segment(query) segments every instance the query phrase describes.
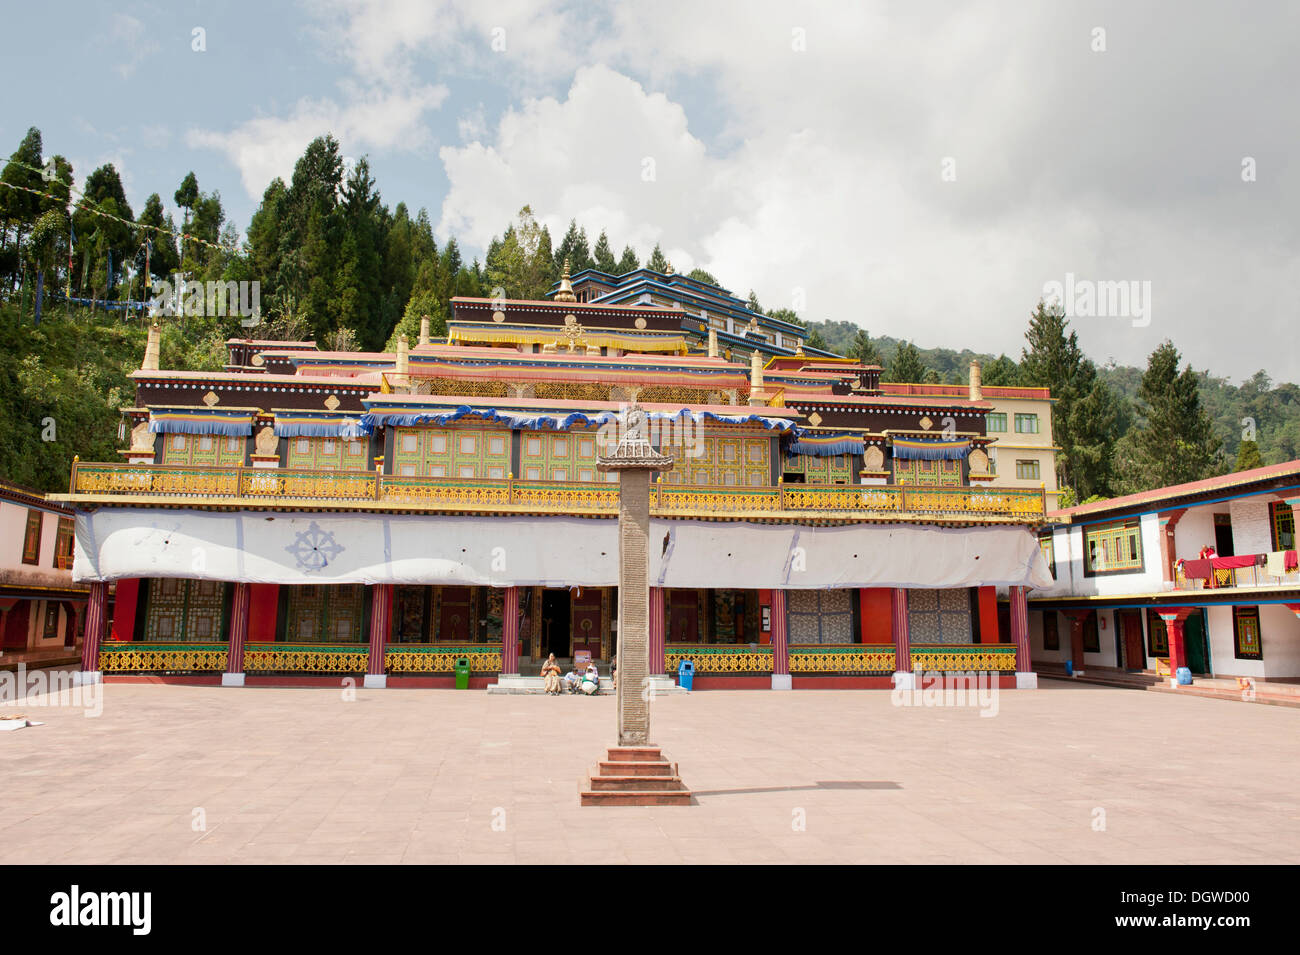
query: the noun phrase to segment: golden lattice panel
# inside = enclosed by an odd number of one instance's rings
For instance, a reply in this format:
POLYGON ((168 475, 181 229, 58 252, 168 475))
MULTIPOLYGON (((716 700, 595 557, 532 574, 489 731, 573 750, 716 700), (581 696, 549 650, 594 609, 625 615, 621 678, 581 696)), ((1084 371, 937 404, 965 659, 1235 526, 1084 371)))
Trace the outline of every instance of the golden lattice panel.
POLYGON ((499 651, 483 650, 475 650, 463 652, 432 652, 389 650, 385 656, 386 669, 390 673, 453 673, 457 659, 469 658, 471 672, 500 672, 502 668, 502 656, 499 651))
POLYGON ((797 651, 789 651, 789 668, 792 673, 881 672, 893 672, 895 661, 895 652, 891 649, 867 651, 846 649, 842 652, 801 653, 797 651))
POLYGON ((255 647, 251 645, 245 649, 245 671, 276 671, 342 673, 358 673, 367 670, 369 657, 368 648, 342 651, 300 646, 294 647, 255 647))
POLYGON ((224 646, 207 648, 134 646, 126 650, 100 648, 99 669, 104 672, 182 671, 199 672, 217 672, 225 670, 227 663, 227 650, 224 646))

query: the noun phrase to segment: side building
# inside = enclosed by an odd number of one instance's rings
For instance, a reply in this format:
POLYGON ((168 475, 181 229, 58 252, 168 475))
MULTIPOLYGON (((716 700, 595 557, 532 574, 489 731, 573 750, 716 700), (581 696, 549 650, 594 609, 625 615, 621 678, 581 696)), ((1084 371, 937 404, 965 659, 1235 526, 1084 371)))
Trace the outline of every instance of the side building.
POLYGON ((66 657, 73 652, 81 631, 89 586, 73 582, 74 511, 69 507, 48 501, 44 495, 16 485, 0 482, 0 652, 9 659, 37 663, 45 659, 66 657))
POLYGON ((1040 539, 1054 583, 1034 589, 1029 598, 1031 642, 1035 661, 1055 669, 1068 661, 1074 670, 1173 671, 1185 666, 1193 676, 1240 677, 1287 682, 1300 682, 1300 571, 1297 567, 1295 509, 1300 503, 1300 460, 1074 507, 1051 515, 1060 522, 1040 539))

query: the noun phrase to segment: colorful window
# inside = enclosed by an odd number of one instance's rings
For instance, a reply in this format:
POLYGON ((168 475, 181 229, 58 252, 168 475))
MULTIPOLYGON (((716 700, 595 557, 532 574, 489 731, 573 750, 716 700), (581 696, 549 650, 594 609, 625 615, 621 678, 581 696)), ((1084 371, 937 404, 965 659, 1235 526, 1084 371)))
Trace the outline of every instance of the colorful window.
POLYGON ((697 447, 698 454, 691 456, 692 448, 675 443, 663 447, 661 452, 674 457, 674 469, 663 477, 666 482, 702 486, 767 487, 771 484, 770 465, 770 439, 734 435, 702 436, 697 447))
POLYGON ((1056 574, 1056 570, 1054 554, 1054 539, 1053 535, 1049 533, 1038 537, 1040 549, 1044 557, 1048 564, 1051 575, 1055 578, 1056 574))
POLYGON ((1039 418, 1038 414, 1018 413, 1015 416, 1015 429, 1016 433, 1025 434, 1035 434, 1039 433, 1039 418))
POLYGON ((1233 611, 1235 658, 1239 659, 1262 660, 1262 638, 1258 607, 1248 607, 1234 606, 1233 611))
POLYGON ((41 540, 41 535, 43 520, 43 513, 38 510, 28 510, 27 514, 22 555, 22 562, 26 564, 38 564, 41 540))
POLYGON ((961 462, 954 460, 931 460, 903 459, 895 457, 894 462, 895 483, 924 486, 959 487, 962 482, 961 462))
POLYGON ((1040 464, 1038 460, 1028 459, 1018 459, 1016 462, 1016 478, 1022 480, 1041 480, 1040 464))
POLYGON ((213 435, 169 434, 162 446, 163 464, 202 467, 241 467, 245 460, 245 439, 237 436, 213 435))
POLYGON ((986 413, 986 433, 993 432, 1007 432, 1007 415, 1004 411, 1003 413, 986 413))
POLYGON ((524 436, 520 448, 520 469, 526 480, 569 481, 589 481, 602 480, 596 471, 597 445, 595 434, 590 432, 569 432, 558 434, 532 434, 524 436))
POLYGON ((1272 550, 1276 551, 1296 549, 1295 521, 1292 507, 1287 502, 1270 502, 1270 514, 1272 534, 1272 550))
POLYGON ((848 454, 825 456, 786 454, 782 465, 784 480, 788 483, 792 481, 801 481, 807 484, 853 484, 853 456, 848 454))
POLYGON ((57 602, 52 601, 48 601, 44 603, 45 609, 44 622, 42 636, 42 640, 47 641, 55 639, 58 635, 59 606, 57 602))
POLYGON ((510 468, 510 447, 509 432, 499 429, 473 429, 410 428, 398 429, 393 462, 394 473, 404 476, 505 480, 510 468))
POLYGON ((227 602, 225 585, 221 582, 164 578, 149 580, 147 584, 145 621, 143 636, 146 642, 218 642, 224 640, 224 615, 227 602))
POLYGON ((288 441, 286 466, 292 468, 335 470, 369 470, 368 442, 364 439, 298 436, 288 441))
POLYGON ((75 525, 73 519, 60 517, 58 521, 54 558, 54 567, 61 569, 71 569, 72 565, 75 536, 75 525))
POLYGON ((1084 545, 1085 575, 1141 572, 1144 568, 1140 527, 1137 520, 1123 523, 1100 525, 1084 529, 1084 545))
POLYGON ((309 585, 288 587, 285 639, 289 642, 306 643, 356 643, 365 640, 363 621, 364 593, 362 585, 309 585))

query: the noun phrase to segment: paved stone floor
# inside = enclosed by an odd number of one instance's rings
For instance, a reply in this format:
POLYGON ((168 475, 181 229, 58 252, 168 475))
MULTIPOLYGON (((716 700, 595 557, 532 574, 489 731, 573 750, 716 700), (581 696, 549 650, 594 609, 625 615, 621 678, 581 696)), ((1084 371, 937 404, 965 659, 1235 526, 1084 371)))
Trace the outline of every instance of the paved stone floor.
POLYGON ((335 689, 245 689, 113 684, 104 688, 102 715, 88 719, 80 708, 38 706, 35 699, 6 707, 45 724, 0 734, 0 863, 438 862, 857 862, 1296 863, 1300 857, 1300 713, 1289 709, 1045 681, 1038 692, 1002 692, 992 719, 975 708, 896 707, 887 691, 706 692, 658 699, 652 706, 653 733, 697 795, 697 805, 678 808, 579 808, 578 789, 614 732, 614 698, 500 696, 443 690, 356 691, 351 702, 335 689))

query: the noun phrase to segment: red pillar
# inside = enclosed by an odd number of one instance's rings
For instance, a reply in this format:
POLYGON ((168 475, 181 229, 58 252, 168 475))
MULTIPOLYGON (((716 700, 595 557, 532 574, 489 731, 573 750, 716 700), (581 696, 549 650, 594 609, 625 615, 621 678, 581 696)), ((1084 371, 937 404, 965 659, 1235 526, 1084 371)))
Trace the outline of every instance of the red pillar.
POLYGON ((367 671, 364 682, 364 686, 380 688, 386 686, 385 661, 385 652, 389 634, 393 588, 391 584, 379 584, 372 587, 371 602, 369 655, 367 671))
POLYGON ((649 675, 660 675, 665 673, 665 591, 661 588, 650 588, 649 638, 649 675))
POLYGON ((1191 608, 1161 608, 1157 613, 1165 624, 1167 629, 1171 675, 1175 677, 1178 669, 1187 666, 1184 623, 1194 610, 1191 608))
POLYGON ((891 630, 896 657, 895 664, 895 673, 911 674, 910 629, 908 615, 907 589, 903 588, 894 588, 891 595, 892 611, 892 619, 891 630))
POLYGON ((228 659, 226 671, 222 679, 223 685, 243 686, 244 682, 244 650, 248 635, 251 599, 251 589, 248 583, 235 583, 233 592, 228 643, 228 659))
POLYGON ((519 670, 520 595, 518 587, 507 587, 504 592, 503 621, 502 674, 517 675, 519 670))
POLYGON ((1010 604, 1010 628, 1012 641, 1015 647, 1016 660, 1017 688, 1036 688, 1036 677, 1032 670, 1032 664, 1028 625, 1027 592, 1025 586, 1013 586, 1009 588, 1010 604))
POLYGON ((773 665, 772 689, 792 689, 792 682, 789 672, 786 608, 786 596, 784 590, 773 588, 771 598, 773 665))
POLYGON ((101 581, 90 582, 87 609, 87 614, 82 656, 82 671, 84 675, 94 674, 91 680, 97 680, 99 676, 99 656, 100 646, 106 626, 108 583, 101 581))

